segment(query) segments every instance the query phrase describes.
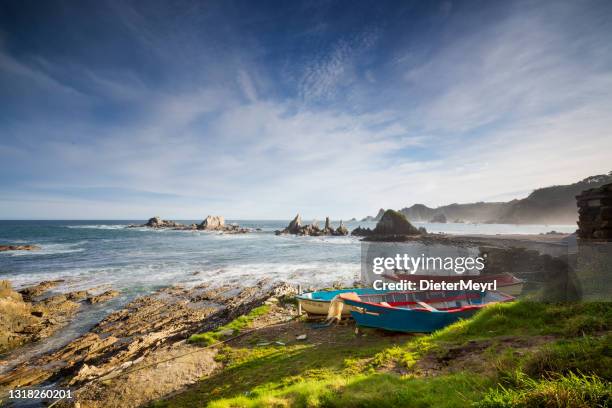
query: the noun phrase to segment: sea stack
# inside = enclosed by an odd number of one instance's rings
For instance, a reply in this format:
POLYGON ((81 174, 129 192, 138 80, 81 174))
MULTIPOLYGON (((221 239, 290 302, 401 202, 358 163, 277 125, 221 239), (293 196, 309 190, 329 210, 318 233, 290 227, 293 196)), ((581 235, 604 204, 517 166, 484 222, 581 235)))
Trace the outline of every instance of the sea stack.
POLYGON ((374 230, 359 227, 352 232, 352 235, 369 237, 373 240, 394 240, 394 238, 403 238, 409 236, 413 236, 426 234, 426 230, 423 227, 418 229, 411 224, 402 213, 392 210, 387 210, 377 224, 374 230))
POLYGON ((314 221, 310 224, 306 225, 302 225, 302 220, 300 214, 297 214, 287 227, 282 230, 277 230, 275 235, 290 234, 306 236, 337 236, 348 235, 348 231, 341 221, 340 226, 336 229, 332 228, 330 218, 326 217, 324 229, 319 228, 317 221, 314 221))

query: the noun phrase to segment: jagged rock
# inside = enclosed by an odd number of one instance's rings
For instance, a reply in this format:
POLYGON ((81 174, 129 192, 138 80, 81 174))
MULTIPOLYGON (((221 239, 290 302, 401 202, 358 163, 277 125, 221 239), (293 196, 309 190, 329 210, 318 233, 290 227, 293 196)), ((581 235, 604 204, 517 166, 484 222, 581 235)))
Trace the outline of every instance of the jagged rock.
POLYGON ((376 216, 372 217, 373 216, 367 216, 360 221, 365 222, 379 221, 383 216, 385 212, 386 211, 382 208, 380 208, 376 216))
POLYGON ((434 215, 430 221, 430 223, 446 223, 447 221, 446 216, 442 213, 438 213, 434 215))
POLYGON ((302 222, 300 214, 298 213, 292 221, 291 221, 286 229, 288 233, 297 234, 302 227, 302 222))
POLYGON ((31 302, 33 298, 37 297, 41 295, 50 289, 56 286, 60 283, 64 282, 64 280, 58 279, 60 280, 44 281, 41 282, 36 285, 22 289, 19 292, 23 297, 26 302, 31 302))
POLYGON ((90 380, 111 375, 120 371, 149 355, 183 341, 192 334, 210 331, 242 315, 246 314, 255 307, 262 305, 268 298, 296 294, 295 288, 286 284, 271 286, 269 281, 260 281, 255 285, 244 289, 236 295, 234 286, 210 289, 208 294, 198 287, 188 289, 178 288, 163 289, 155 294, 138 298, 130 303, 123 309, 112 313, 86 333, 62 348, 34 358, 17 366, 8 373, 0 374, 0 389, 4 389, 38 384, 60 373, 66 378, 65 383, 78 386, 90 380), (210 306, 201 301, 203 297, 215 299, 216 306, 210 306))
POLYGON ((0 353, 4 352, 29 342, 36 341, 50 336, 70 322, 80 307, 78 300, 82 300, 86 295, 86 291, 79 291, 49 296, 39 299, 45 292, 54 287, 63 280, 45 281, 34 286, 23 289, 19 292, 14 291, 8 281, 0 281, 0 353))
POLYGON ((340 225, 339 226, 336 230, 336 234, 334 235, 348 235, 349 233, 348 229, 344 226, 342 221, 340 221, 340 225))
POLYGON ((40 250, 40 247, 35 245, 0 245, 0 252, 7 251, 23 250, 25 251, 40 250))
POLYGON ((91 304, 93 304, 107 301, 119 295, 119 292, 115 290, 108 290, 98 295, 92 295, 88 297, 87 298, 87 302, 91 304))
POLYGON ((298 213, 285 229, 276 231, 276 235, 287 234, 292 234, 306 236, 324 236, 347 235, 349 231, 341 224, 338 229, 334 229, 331 225, 329 217, 326 217, 325 225, 323 229, 319 228, 317 221, 313 221, 313 223, 306 225, 302 225, 302 221, 300 216, 298 213))
POLYGON ((403 237, 417 235, 426 234, 426 230, 423 227, 418 229, 411 224, 402 213, 392 210, 387 210, 376 226, 374 230, 367 228, 358 227, 357 229, 353 230, 352 235, 372 238, 375 240, 391 240, 395 237, 403 237))

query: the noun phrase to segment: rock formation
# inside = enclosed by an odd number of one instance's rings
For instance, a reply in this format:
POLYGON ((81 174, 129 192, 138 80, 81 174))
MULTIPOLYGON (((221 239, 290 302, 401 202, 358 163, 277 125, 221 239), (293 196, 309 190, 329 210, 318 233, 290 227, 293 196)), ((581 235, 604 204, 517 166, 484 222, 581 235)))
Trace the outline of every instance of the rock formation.
POLYGON ((33 245, 0 245, 0 252, 7 251, 25 250, 26 251, 39 250, 40 248, 39 246, 33 245))
POLYGON ((373 216, 367 216, 360 221, 365 222, 379 221, 382 217, 384 215, 385 211, 383 208, 380 208, 376 216, 372 217, 373 216))
POLYGON ((387 210, 382 217, 373 230, 366 228, 359 227, 352 232, 352 235, 361 236, 384 240, 388 239, 391 240, 395 237, 401 237, 425 234, 426 232, 424 228, 420 228, 418 229, 409 222, 403 214, 393 210, 387 210))
POLYGON ((179 288, 165 288, 152 295, 137 298, 123 309, 110 314, 88 332, 61 348, 23 362, 8 372, 0 375, 0 390, 38 384, 57 375, 63 377, 63 384, 80 386, 94 379, 118 374, 152 356, 164 356, 168 349, 179 345, 192 334, 209 331, 234 319, 261 305, 272 296, 276 297, 295 294, 295 289, 285 284, 271 285, 270 281, 260 281, 255 285, 244 289, 236 294, 235 287, 224 287, 213 289, 204 286, 187 289, 179 288))
POLYGON ((335 229, 331 226, 330 218, 327 216, 323 230, 319 227, 317 221, 313 221, 313 223, 306 225, 302 225, 301 215, 298 213, 285 229, 275 231, 276 235, 286 234, 290 234, 306 236, 339 236, 348 235, 348 231, 341 221, 339 227, 335 229))
POLYGON ((225 224, 224 216, 213 216, 209 215, 199 224, 185 225, 174 221, 164 220, 157 216, 149 219, 147 223, 139 225, 129 225, 128 228, 144 227, 158 229, 191 230, 218 231, 228 233, 245 233, 251 231, 247 228, 243 228, 235 224, 225 224))
POLYGON ((158 216, 152 218, 150 218, 147 223, 142 226, 153 228, 173 228, 184 227, 184 225, 173 221, 163 220, 158 216))
POLYGON ((584 240, 597 240, 612 241, 612 182, 599 187, 583 191, 580 195, 576 196, 579 216, 578 225, 578 236, 584 240))
POLYGON ((198 229, 205 230, 222 230, 225 228, 225 224, 224 217, 220 216, 212 216, 208 215, 206 219, 202 221, 202 223, 198 225, 198 229))
POLYGON ((438 213, 434 215, 430 221, 430 223, 446 223, 447 221, 446 216, 442 213, 438 213))
MULTIPOLYGON (((81 305, 78 301, 95 297, 84 291, 66 293, 43 297, 46 292, 61 282, 60 281, 45 281, 34 286, 23 289, 18 292, 14 291, 8 281, 0 281, 0 354, 26 343, 39 340, 48 337, 67 324, 74 316, 79 309, 81 305)), ((107 296, 95 300, 102 301, 108 300, 108 291, 107 296)))

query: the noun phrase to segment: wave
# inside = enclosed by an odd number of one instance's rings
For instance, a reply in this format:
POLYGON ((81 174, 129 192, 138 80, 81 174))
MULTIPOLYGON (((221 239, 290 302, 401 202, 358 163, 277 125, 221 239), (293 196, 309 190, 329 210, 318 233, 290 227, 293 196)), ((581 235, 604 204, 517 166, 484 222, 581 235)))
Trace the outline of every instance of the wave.
POLYGON ((81 252, 86 249, 80 246, 86 242, 76 242, 78 243, 64 244, 41 244, 33 243, 42 249, 37 250, 27 251, 20 250, 10 251, 4 251, 1 253, 10 256, 32 256, 51 255, 72 253, 77 252, 81 252))
POLYGON ((127 228, 127 225, 123 224, 115 224, 111 225, 107 224, 101 224, 97 225, 71 225, 67 226, 67 228, 74 229, 93 229, 114 230, 123 229, 127 228))

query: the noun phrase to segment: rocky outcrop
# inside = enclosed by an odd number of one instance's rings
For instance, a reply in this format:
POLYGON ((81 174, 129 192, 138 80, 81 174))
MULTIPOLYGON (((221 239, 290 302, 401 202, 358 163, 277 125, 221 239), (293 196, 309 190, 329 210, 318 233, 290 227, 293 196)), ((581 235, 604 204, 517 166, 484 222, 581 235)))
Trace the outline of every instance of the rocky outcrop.
POLYGON ((139 225, 129 225, 128 228, 144 227, 158 229, 190 230, 214 231, 228 233, 245 233, 251 231, 247 228, 243 228, 235 224, 225 224, 224 216, 213 216, 209 215, 199 224, 186 225, 172 221, 164 220, 159 217, 150 218, 147 223, 139 225))
POLYGON ((393 210, 387 210, 382 217, 373 230, 366 228, 359 227, 352 231, 352 235, 358 236, 362 236, 376 240, 392 240, 398 237, 414 236, 419 235, 426 234, 425 228, 420 228, 418 229, 409 222, 403 214, 393 210))
POLYGON ((348 231, 341 220, 339 227, 335 229, 332 226, 329 217, 327 217, 323 229, 321 229, 316 221, 307 225, 302 225, 301 215, 298 213, 285 229, 275 231, 276 235, 287 234, 291 234, 305 236, 339 236, 348 235, 348 231))
POLYGON ((294 294, 296 289, 285 284, 271 285, 270 281, 261 281, 235 294, 235 287, 225 287, 214 289, 204 286, 186 289, 176 287, 163 289, 152 295, 138 298, 121 310, 111 313, 91 330, 60 349, 22 363, 9 372, 0 376, 0 390, 23 386, 39 384, 48 379, 62 377, 63 383, 79 387, 91 380, 103 378, 112 378, 130 367, 175 345, 181 344, 192 334, 210 331, 246 313, 255 307, 261 305, 269 298, 294 294))
POLYGON ((579 216, 578 225, 578 236, 583 240, 595 240, 612 241, 612 183, 596 188, 590 189, 582 192, 580 195, 576 196, 579 216))
POLYGON ((61 280, 41 282, 37 285, 25 288, 18 292, 13 290, 8 281, 0 281, 0 353, 8 351, 23 344, 39 340, 50 336, 70 322, 82 305, 80 301, 84 300, 89 296, 88 300, 92 298, 98 301, 104 301, 109 299, 109 293, 114 291, 108 291, 101 295, 96 296, 90 295, 85 291, 80 291, 43 297, 48 290, 59 284, 61 280))
POLYGON ((173 221, 165 220, 161 219, 159 216, 155 216, 157 217, 150 218, 147 223, 143 225, 143 226, 151 228, 180 228, 185 227, 184 225, 173 221))
POLYGON ((98 295, 91 295, 86 298, 87 302, 91 304, 94 304, 107 301, 118 296, 119 292, 115 290, 108 290, 98 295))
POLYGON ((206 219, 202 221, 202 223, 198 225, 198 229, 207 230, 222 230, 225 228, 225 224, 224 217, 220 216, 212 216, 208 215, 206 219))
POLYGON ((442 213, 438 213, 434 215, 430 221, 430 223, 446 223, 447 221, 446 216, 442 213))
POLYGON ((364 222, 368 222, 379 221, 382 217, 384 215, 385 211, 383 208, 380 208, 376 216, 372 217, 373 216, 367 216, 360 221, 364 222))
POLYGON ((0 252, 7 251, 27 251, 40 250, 40 247, 35 245, 0 245, 0 252))

